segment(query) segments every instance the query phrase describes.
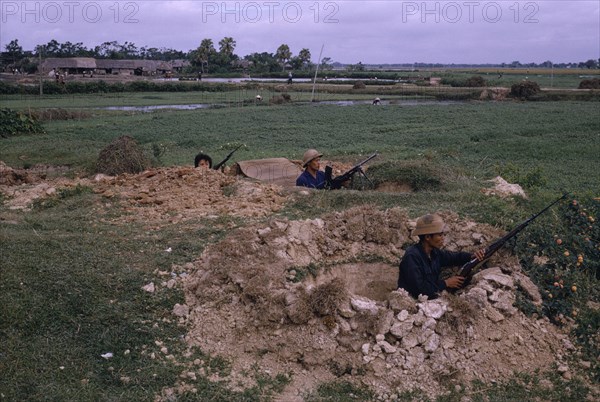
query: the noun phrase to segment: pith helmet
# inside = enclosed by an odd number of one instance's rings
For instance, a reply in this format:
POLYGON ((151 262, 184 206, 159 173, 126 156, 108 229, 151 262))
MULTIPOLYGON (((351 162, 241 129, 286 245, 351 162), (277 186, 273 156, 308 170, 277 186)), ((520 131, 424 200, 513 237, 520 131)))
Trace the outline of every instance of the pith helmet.
POLYGON ((324 156, 315 149, 309 149, 304 153, 303 158, 303 167, 306 167, 311 161, 315 159, 324 156))
POLYGON ((417 219, 416 223, 416 227, 412 233, 413 236, 431 234, 441 233, 446 231, 447 227, 442 219, 439 215, 435 214, 427 214, 417 219))

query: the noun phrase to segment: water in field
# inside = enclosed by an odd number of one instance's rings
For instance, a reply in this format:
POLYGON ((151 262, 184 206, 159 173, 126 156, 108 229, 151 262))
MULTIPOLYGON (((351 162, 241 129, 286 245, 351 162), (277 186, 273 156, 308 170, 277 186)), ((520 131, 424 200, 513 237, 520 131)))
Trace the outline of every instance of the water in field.
MULTIPOLYGON (((378 105, 415 106, 438 105, 447 105, 465 103, 465 101, 447 101, 425 100, 381 100, 378 105)), ((341 106, 348 106, 370 104, 374 103, 370 100, 332 100, 330 101, 323 101, 313 102, 314 105, 324 105, 329 104, 341 106)))
MULTIPOLYGON (((260 82, 268 82, 287 83, 288 79, 286 78, 228 78, 209 77, 201 79, 201 82, 220 83, 237 83, 260 82)), ((336 78, 332 78, 325 80, 320 77, 316 80, 320 83, 350 82, 359 81, 381 83, 383 84, 401 82, 398 80, 373 79, 347 78, 340 77, 336 78)), ((313 78, 293 78, 293 83, 313 83, 313 78)), ((180 81, 179 78, 159 78, 155 81, 163 81, 176 82, 180 81)))
POLYGON ((151 112, 155 110, 164 109, 189 110, 212 108, 220 107, 222 105, 208 104, 183 104, 179 105, 162 105, 140 106, 114 106, 104 107, 100 109, 107 110, 130 111, 151 112))
MULTIPOLYGON (((111 106, 100 108, 104 110, 123 111, 150 112, 164 109, 185 110, 189 110, 215 108, 226 107, 226 105, 220 104, 180 104, 178 105, 162 105, 140 106, 111 106)), ((464 101, 444 101, 422 100, 382 100, 379 105, 414 106, 439 105, 447 105, 465 103, 464 101)), ((311 104, 316 106, 323 105, 333 105, 344 106, 365 105, 372 104, 371 100, 327 100, 323 101, 312 102, 311 104)), ((309 103, 311 102, 296 102, 299 103, 309 103)))

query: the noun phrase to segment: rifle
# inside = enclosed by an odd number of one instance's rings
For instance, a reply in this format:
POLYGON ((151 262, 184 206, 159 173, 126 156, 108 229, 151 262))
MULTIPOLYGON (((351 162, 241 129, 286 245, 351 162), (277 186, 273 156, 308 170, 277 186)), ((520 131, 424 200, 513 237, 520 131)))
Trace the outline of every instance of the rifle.
POLYGON ((328 165, 325 169, 325 174, 326 188, 331 189, 338 189, 343 185, 341 184, 350 179, 357 173, 362 174, 373 186, 373 184, 363 171, 362 166, 369 161, 379 155, 375 152, 364 160, 356 164, 352 168, 340 175, 332 179, 332 167, 328 165))
POLYGON ((515 236, 527 226, 535 219, 555 204, 566 197, 570 193, 566 193, 546 207, 517 226, 504 236, 494 242, 485 249, 483 261, 479 261, 476 257, 463 265, 458 272, 457 275, 467 278, 463 287, 470 282, 470 279, 472 275, 472 271, 478 268, 483 264, 509 240, 515 236))
POLYGON ((238 146, 227 155, 223 160, 213 167, 214 170, 219 170, 230 158, 243 144, 241 144, 238 146))

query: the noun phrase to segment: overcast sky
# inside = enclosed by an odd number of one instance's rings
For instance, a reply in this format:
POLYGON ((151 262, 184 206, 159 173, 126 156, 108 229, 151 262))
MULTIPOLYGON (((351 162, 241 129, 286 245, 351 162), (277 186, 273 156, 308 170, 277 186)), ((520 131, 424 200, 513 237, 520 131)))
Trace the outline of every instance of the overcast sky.
POLYGON ((238 42, 234 52, 241 57, 254 52, 275 52, 278 46, 286 43, 295 56, 303 48, 309 48, 315 63, 324 44, 323 56, 342 63, 411 63, 416 62, 439 63, 497 63, 518 61, 522 63, 551 61, 555 63, 583 61, 600 58, 600 0, 486 1, 406 1, 384 0, 320 1, 289 1, 267 0, 226 2, 220 1, 91 1, 67 0, 45 1, 0 0, 0 45, 3 49, 12 39, 17 39, 25 51, 54 39, 60 42, 82 42, 88 49, 107 41, 132 42, 138 47, 163 47, 186 51, 197 48, 203 38, 211 38, 218 49, 218 41, 228 35, 238 42))

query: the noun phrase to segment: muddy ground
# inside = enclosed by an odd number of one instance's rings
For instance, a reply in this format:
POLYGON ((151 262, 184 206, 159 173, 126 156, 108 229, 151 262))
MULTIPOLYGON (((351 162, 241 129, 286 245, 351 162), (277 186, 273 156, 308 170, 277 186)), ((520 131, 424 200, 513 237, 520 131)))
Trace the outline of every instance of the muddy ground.
MULTIPOLYGON (((282 374, 292 379, 278 400, 299 401, 320 383, 340 379, 372 388, 380 400, 395 400, 403 391, 420 390, 431 397, 465 386, 473 380, 500 381, 516 373, 557 369, 567 379, 578 374, 569 357, 575 349, 567 335, 544 318, 528 317, 514 307, 517 293, 536 304, 542 303, 539 291, 522 271, 516 257, 501 251, 489 264, 489 268, 477 274, 469 287, 456 295, 447 293, 437 300, 415 300, 402 291, 395 290, 399 263, 405 248, 415 240, 409 236, 416 218, 399 208, 380 210, 366 205, 308 220, 292 220, 275 215, 289 202, 310 193, 307 189, 287 188, 186 166, 154 169, 138 174, 67 179, 55 168, 39 166, 28 170, 15 170, 0 162, 0 190, 9 209, 27 210, 34 202, 78 185, 89 186, 109 202, 115 202, 126 212, 118 223, 137 221, 154 226, 201 217, 234 216, 248 218, 246 226, 235 230, 218 243, 210 245, 195 260, 173 268, 175 280, 144 287, 147 291, 157 292, 179 287, 185 292, 185 303, 173 306, 173 315, 187 330, 186 340, 190 348, 196 346, 206 353, 222 356, 233 363, 229 378, 212 377, 239 389, 253 384, 247 373, 256 368, 271 376, 282 374)), ((474 251, 502 234, 497 228, 465 220, 451 211, 439 211, 451 229, 446 239, 447 249, 474 251)), ((194 376, 207 373, 201 362, 184 363, 179 381, 156 398, 165 401, 185 391, 194 392, 194 376)))

